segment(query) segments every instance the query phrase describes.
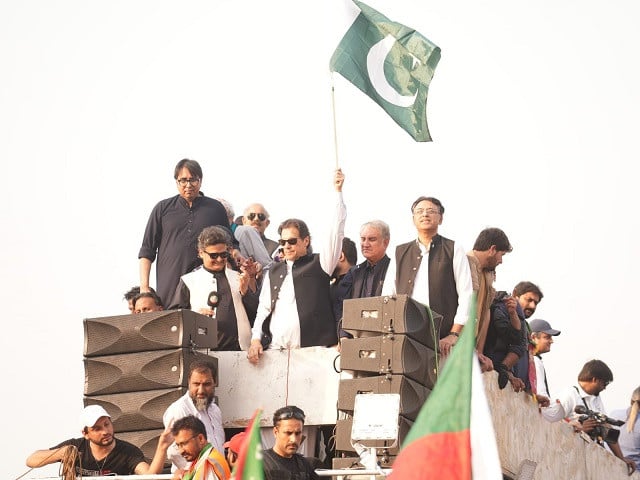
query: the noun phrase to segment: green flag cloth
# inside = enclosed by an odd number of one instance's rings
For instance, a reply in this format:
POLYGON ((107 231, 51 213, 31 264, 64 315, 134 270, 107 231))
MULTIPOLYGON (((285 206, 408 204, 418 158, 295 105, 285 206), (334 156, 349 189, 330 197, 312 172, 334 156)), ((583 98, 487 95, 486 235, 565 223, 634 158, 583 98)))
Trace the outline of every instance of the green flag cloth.
POLYGON ((231 478, 237 480, 264 480, 264 476, 262 456, 262 450, 260 434, 260 421, 262 410, 258 409, 254 414, 252 419, 244 431, 247 433, 238 453, 238 459, 233 471, 231 478))
POLYGON ((405 438, 389 479, 394 480, 501 480, 502 476, 491 417, 484 392, 484 386, 475 351, 475 312, 472 312, 459 340, 446 360, 442 372, 410 431, 405 438))
POLYGON ((344 36, 334 52, 330 62, 330 70, 339 73, 365 93, 377 103, 406 131, 417 141, 432 141, 427 125, 426 106, 429 85, 440 57, 440 48, 415 30, 390 20, 379 12, 359 1, 353 0, 361 12, 344 36))

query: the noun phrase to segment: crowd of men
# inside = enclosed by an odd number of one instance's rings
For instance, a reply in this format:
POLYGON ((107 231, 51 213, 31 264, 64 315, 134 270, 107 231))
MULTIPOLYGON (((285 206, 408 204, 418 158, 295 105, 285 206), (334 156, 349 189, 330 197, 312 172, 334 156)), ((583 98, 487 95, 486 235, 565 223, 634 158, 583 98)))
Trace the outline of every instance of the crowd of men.
MULTIPOLYGON (((479 233, 471 251, 466 252, 459 242, 439 235, 446 207, 435 197, 419 196, 409 208, 417 236, 389 252, 390 228, 383 220, 370 220, 360 227, 360 251, 365 260, 357 265, 356 243, 344 236, 346 209, 342 194, 344 175, 339 168, 333 174, 332 220, 327 235, 312 247, 310 228, 299 218, 287 218, 278 225, 278 242, 265 237, 265 231, 271 220, 263 204, 250 204, 237 219, 229 201, 206 197, 201 190, 203 172, 197 161, 185 159, 177 163, 174 172, 178 195, 158 202, 150 214, 139 253, 140 285, 125 293, 131 314, 177 308, 194 310, 218 321, 218 350, 245 350, 249 361, 257 365, 268 348, 339 347, 340 339, 351 335, 341 328, 343 302, 347 299, 403 294, 442 316, 436 349, 444 359, 455 346, 472 310, 476 312, 476 350, 483 371, 496 370, 499 388, 510 387, 533 395, 547 421, 570 421, 576 430, 588 433, 598 428, 592 418, 584 419, 574 411, 577 404, 605 413, 599 394, 614 378, 608 367, 600 360, 589 361, 578 374, 578 384, 560 393, 550 392, 541 355, 549 352, 554 338, 561 333, 544 320, 532 318, 544 294, 533 282, 522 281, 510 292, 495 292, 494 284, 496 269, 513 248, 505 232, 498 228, 486 228, 479 233), (156 289, 150 286, 151 263, 156 262, 156 289)), ((165 412, 165 430, 158 445, 158 455, 169 455, 180 478, 188 479, 199 465, 218 478, 228 478, 229 441, 225 443, 220 411, 213 401, 214 369, 196 364, 190 373, 188 393, 165 412)), ((288 406, 274 415, 275 447, 264 454, 266 478, 270 478, 269 469, 290 472, 277 478, 316 478, 305 459, 297 454, 305 415, 298 407, 288 406)), ((93 457, 83 461, 104 473, 110 450, 94 450, 93 429, 100 427, 107 432, 101 443, 113 438, 113 429, 91 417, 83 426, 83 434, 90 445, 93 457)), ((624 456, 616 442, 608 444, 612 452, 635 470, 635 463, 624 456)), ((128 473, 158 470, 155 457, 150 466, 141 461, 128 473)), ((29 465, 43 462, 43 451, 30 457, 29 465)), ((61 453, 46 458, 59 460, 61 453)))

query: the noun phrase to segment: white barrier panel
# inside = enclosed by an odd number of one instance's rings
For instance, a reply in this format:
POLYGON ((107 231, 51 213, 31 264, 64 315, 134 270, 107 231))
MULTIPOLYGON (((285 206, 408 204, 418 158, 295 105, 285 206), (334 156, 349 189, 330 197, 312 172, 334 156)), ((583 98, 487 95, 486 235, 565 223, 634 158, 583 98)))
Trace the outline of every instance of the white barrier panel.
POLYGON ((269 350, 265 351, 258 365, 250 364, 246 352, 215 351, 210 354, 218 359, 219 377, 216 393, 223 417, 224 428, 238 428, 246 426, 257 408, 263 408, 261 426, 272 426, 271 416, 275 410, 286 405, 295 405, 303 409, 306 415, 305 425, 319 425, 336 424, 339 376, 334 367, 334 361, 339 369, 338 352, 334 348, 316 347, 308 347, 291 350, 269 350))

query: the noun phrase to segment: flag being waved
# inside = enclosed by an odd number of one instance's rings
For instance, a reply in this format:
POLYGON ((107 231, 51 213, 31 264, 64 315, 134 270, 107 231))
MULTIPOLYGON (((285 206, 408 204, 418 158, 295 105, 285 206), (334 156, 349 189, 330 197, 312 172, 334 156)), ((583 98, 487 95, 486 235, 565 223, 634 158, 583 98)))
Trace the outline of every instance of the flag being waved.
POLYGON ((353 0, 361 11, 337 47, 330 61, 330 69, 339 73, 365 93, 377 103, 406 131, 417 141, 431 141, 426 118, 426 104, 429 85, 440 57, 440 48, 416 31, 401 24, 392 21, 374 9, 357 0, 353 0))
POLYGON ((449 480, 502 480, 502 475, 491 417, 487 404, 482 377, 475 352, 475 312, 466 324, 460 339, 447 360, 432 392, 423 406, 415 422, 404 441, 389 478, 393 480, 424 480, 428 479, 449 480))
POLYGON ((264 480, 264 476, 262 456, 262 451, 260 435, 260 421, 262 410, 258 409, 254 414, 249 424, 245 429, 246 435, 238 453, 238 458, 232 474, 231 480, 264 480))

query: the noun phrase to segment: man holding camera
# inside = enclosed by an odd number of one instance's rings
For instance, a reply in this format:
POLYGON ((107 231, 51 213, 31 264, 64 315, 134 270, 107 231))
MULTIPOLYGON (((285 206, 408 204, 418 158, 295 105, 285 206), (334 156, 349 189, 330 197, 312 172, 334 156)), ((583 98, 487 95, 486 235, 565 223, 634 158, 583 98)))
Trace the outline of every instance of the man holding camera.
POLYGON ((569 422, 577 432, 581 431, 590 435, 593 440, 601 444, 606 442, 614 455, 626 463, 631 475, 636 469, 635 462, 624 457, 614 435, 608 435, 610 419, 606 415, 606 411, 600 395, 613 380, 613 375, 609 367, 602 360, 589 360, 583 367, 578 376, 578 385, 566 388, 553 405, 542 409, 542 414, 547 420, 552 422, 562 420, 569 422))

